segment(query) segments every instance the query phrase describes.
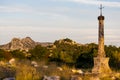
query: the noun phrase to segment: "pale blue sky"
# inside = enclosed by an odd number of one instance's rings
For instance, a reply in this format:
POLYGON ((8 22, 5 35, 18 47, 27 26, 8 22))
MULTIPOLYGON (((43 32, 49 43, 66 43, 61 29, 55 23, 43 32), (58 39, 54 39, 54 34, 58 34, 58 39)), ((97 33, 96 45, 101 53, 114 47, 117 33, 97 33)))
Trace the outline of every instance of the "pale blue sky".
POLYGON ((8 43, 13 37, 23 38, 24 37, 28 36, 32 38, 33 40, 41 42, 53 42, 56 40, 64 38, 69 38, 77 42, 85 44, 85 43, 89 43, 93 42, 97 43, 98 31, 98 22, 97 18, 99 15, 99 5, 103 3, 104 8, 103 10, 103 14, 105 17, 105 44, 110 45, 115 45, 120 46, 120 1, 118 0, 0 0, 0 44, 8 43))

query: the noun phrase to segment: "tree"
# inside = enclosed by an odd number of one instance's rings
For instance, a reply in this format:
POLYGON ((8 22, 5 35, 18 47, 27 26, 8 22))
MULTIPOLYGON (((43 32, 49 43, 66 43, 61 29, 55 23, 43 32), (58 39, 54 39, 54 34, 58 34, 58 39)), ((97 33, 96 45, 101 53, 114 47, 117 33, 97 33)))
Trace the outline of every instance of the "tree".
POLYGON ((0 50, 0 60, 6 59, 5 58, 4 54, 5 52, 5 51, 1 49, 0 50))
POLYGON ((47 47, 42 47, 41 45, 37 45, 37 46, 29 51, 30 55, 31 53, 31 58, 34 59, 41 60, 45 58, 45 60, 47 56, 48 58, 49 53, 49 49, 48 51, 47 47))
POLYGON ((14 50, 9 52, 12 54, 12 57, 20 59, 25 59, 25 53, 22 51, 18 50, 14 50))
POLYGON ((3 59, 7 60, 10 60, 12 58, 12 54, 10 52, 0 49, 0 60, 5 60, 3 59))
POLYGON ((76 59, 77 59, 80 52, 79 52, 78 48, 78 44, 77 44, 73 41, 71 39, 65 38, 67 39, 59 40, 54 42, 54 46, 56 46, 56 48, 54 48, 52 53, 51 60, 54 61, 63 63, 68 64, 75 64, 76 63, 76 59))
POLYGON ((112 67, 112 68, 117 70, 120 69, 120 48, 117 48, 116 46, 108 45, 110 46, 105 46, 106 56, 108 56, 110 58, 109 63, 110 67, 112 67))
POLYGON ((80 52, 81 51, 79 56, 76 61, 76 67, 81 68, 92 68, 93 66, 93 58, 97 55, 97 51, 98 47, 96 44, 92 43, 90 44, 85 45, 87 46, 83 45, 85 46, 80 46, 79 50, 80 48, 80 52))

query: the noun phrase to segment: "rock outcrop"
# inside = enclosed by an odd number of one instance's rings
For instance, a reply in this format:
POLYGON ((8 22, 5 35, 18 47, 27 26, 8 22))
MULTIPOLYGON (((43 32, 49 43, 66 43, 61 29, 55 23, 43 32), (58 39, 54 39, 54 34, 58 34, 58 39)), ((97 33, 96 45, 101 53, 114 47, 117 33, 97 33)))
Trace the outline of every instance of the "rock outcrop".
POLYGON ((2 45, 1 44, 0 49, 9 50, 25 50, 26 51, 33 48, 37 45, 35 41, 34 41, 29 37, 27 37, 22 39, 16 38, 14 38, 10 41, 12 42, 7 43, 9 44, 2 45))
POLYGON ((64 39, 57 40, 53 43, 56 44, 64 44, 75 45, 79 46, 84 45, 79 43, 78 43, 68 38, 64 39))

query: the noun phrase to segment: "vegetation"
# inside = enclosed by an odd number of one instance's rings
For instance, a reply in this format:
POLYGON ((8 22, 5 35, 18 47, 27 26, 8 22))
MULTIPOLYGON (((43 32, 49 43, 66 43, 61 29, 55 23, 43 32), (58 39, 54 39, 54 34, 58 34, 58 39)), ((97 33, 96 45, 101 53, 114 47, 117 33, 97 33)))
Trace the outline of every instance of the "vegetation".
POLYGON ((31 59, 40 60, 47 59, 49 53, 49 49, 48 51, 47 47, 42 47, 41 45, 37 45, 37 46, 29 51, 29 52, 31 55, 31 59))
POLYGON ((71 64, 75 64, 76 62, 77 57, 78 59, 79 52, 77 48, 78 48, 76 44, 71 44, 72 40, 66 39, 62 41, 55 41, 54 44, 56 47, 57 48, 52 49, 52 57, 51 55, 50 59, 57 62, 58 61, 59 62, 71 64))
POLYGON ((119 70, 120 68, 120 47, 115 47, 117 46, 108 45, 110 46, 105 46, 106 56, 110 58, 109 65, 115 70, 119 70))
MULTIPOLYGON (((60 63, 58 64, 63 63, 68 64, 69 66, 71 65, 77 67, 75 68, 80 68, 89 69, 93 67, 93 57, 96 57, 98 52, 98 45, 94 43, 87 44, 85 45, 81 45, 74 43, 73 45, 72 42, 74 42, 74 41, 66 39, 63 40, 57 41, 54 42, 54 46, 56 46, 56 48, 53 48, 51 54, 52 52, 52 56, 50 58, 51 61, 54 61, 60 63)), ((120 47, 113 46, 111 45, 107 45, 109 46, 105 46, 105 50, 106 56, 110 58, 109 64, 112 69, 113 67, 113 69, 118 71, 120 68, 120 47)))
POLYGON ((20 59, 24 59, 25 57, 25 55, 23 51, 17 50, 15 50, 8 52, 12 54, 12 57, 20 59))
MULTIPOLYGON (((61 64, 65 64, 69 66, 73 66, 79 68, 92 68, 93 66, 93 57, 97 56, 98 49, 98 45, 93 43, 88 44, 84 45, 77 44, 76 42, 71 40, 67 38, 66 39, 60 40, 56 40, 52 46, 44 47, 40 45, 38 45, 34 48, 30 50, 27 52, 18 50, 10 51, 5 51, 1 49, 0 50, 0 60, 6 59, 7 60, 8 60, 13 57, 18 59, 22 59, 37 60, 46 60, 48 62, 55 62, 61 65, 61 64)), ((110 58, 109 64, 113 69, 118 70, 120 69, 120 47, 113 46, 111 45, 107 45, 109 46, 105 46, 105 50, 106 56, 110 58)))
POLYGON ((12 54, 7 51, 5 51, 1 49, 0 50, 0 60, 8 60, 12 58, 12 54))
MULTIPOLYGON (((45 47, 38 45, 34 48, 28 51, 29 52, 17 50, 9 51, 7 51, 0 49, 0 62, 1 60, 5 60, 7 61, 11 59, 13 57, 20 61, 24 60, 25 61, 21 62, 15 66, 16 72, 15 72, 17 75, 17 80, 21 80, 21 76, 25 76, 27 77, 23 79, 25 80, 29 80, 31 78, 40 79, 45 75, 57 75, 62 76, 62 80, 68 80, 68 77, 73 74, 70 72, 70 68, 74 68, 91 69, 93 66, 93 57, 96 57, 97 55, 98 49, 98 45, 94 43, 87 44, 85 45, 81 45, 67 38, 66 39, 60 40, 56 40, 53 45, 52 45, 45 47), (30 65, 30 61, 33 61, 31 60, 39 61, 39 69, 37 68, 35 68, 30 65), (63 68, 64 70, 64 72, 61 72, 57 70, 57 66, 59 66, 63 68), (43 65, 47 65, 51 66, 46 70, 42 68, 43 65), (20 66, 25 66, 21 68, 20 66), (35 76, 33 78, 33 75, 37 75, 35 76), (43 62, 44 62, 44 64, 40 63, 43 62), (67 77, 65 77, 66 75, 67 77), (27 61, 29 62, 26 62, 27 61), (55 64, 52 64, 53 63, 55 64)), ((105 46, 105 50, 106 56, 110 58, 109 64, 111 68, 117 71, 119 71, 120 69, 120 47, 113 46, 111 45, 107 45, 109 46, 105 46)))

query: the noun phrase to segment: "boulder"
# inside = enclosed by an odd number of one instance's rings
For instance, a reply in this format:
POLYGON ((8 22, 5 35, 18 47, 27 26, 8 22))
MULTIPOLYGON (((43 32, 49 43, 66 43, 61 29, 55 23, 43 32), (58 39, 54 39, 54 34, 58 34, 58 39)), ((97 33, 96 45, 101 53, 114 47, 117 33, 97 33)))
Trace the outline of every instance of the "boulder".
POLYGON ((45 76, 44 75, 43 80, 60 80, 60 77, 58 76, 45 76))

